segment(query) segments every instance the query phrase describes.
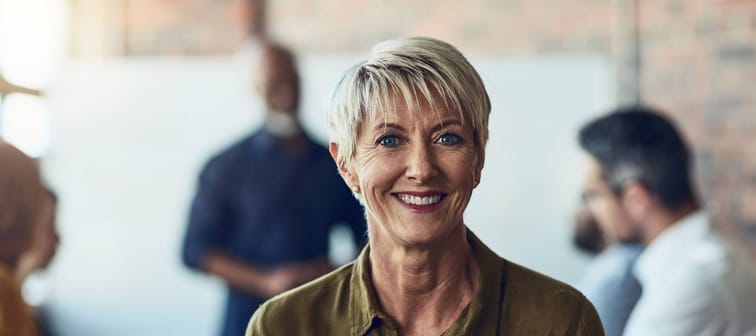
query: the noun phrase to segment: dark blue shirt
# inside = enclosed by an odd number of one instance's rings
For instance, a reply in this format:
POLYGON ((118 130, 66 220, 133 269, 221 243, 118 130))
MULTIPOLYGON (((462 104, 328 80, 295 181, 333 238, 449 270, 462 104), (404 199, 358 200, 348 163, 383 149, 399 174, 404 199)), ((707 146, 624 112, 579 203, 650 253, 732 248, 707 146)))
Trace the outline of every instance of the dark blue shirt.
MULTIPOLYGON (((290 262, 305 261, 328 255, 329 231, 335 223, 349 224, 356 242, 364 242, 366 229, 363 209, 339 175, 335 164, 326 149, 309 139, 307 148, 303 153, 294 154, 286 151, 279 139, 264 130, 260 130, 215 156, 207 163, 200 176, 197 192, 193 202, 183 248, 183 260, 190 268, 201 269, 204 257, 211 251, 222 251, 241 261, 261 267, 275 266, 290 262)), ((259 305, 266 299, 234 288, 229 288, 222 335, 242 335, 249 319, 259 305)))
POLYGON ((577 288, 593 303, 600 317, 606 336, 622 335, 629 318, 642 293, 641 285, 633 273, 634 266, 642 251, 642 246, 634 244, 619 243, 611 246, 599 254, 592 262, 577 288))

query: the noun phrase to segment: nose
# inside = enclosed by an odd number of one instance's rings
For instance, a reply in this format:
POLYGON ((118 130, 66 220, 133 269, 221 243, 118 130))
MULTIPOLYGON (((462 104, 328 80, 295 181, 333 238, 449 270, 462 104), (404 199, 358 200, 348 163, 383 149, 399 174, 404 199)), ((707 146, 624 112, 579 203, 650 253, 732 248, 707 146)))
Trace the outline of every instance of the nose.
POLYGON ((405 174, 408 179, 419 184, 425 183, 435 178, 438 174, 438 169, 434 155, 429 145, 426 144, 418 145, 413 146, 413 150, 409 154, 406 172, 405 174))

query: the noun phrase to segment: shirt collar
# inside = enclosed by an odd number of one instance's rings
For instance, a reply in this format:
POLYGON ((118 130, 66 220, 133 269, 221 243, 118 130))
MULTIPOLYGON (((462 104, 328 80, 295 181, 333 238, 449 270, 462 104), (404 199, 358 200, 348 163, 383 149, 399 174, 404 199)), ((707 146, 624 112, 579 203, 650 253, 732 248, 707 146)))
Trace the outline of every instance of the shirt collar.
POLYGON ((505 262, 498 255, 487 247, 473 232, 468 229, 468 240, 479 268, 479 289, 471 302, 466 314, 460 317, 445 334, 452 335, 496 335, 500 318, 503 299, 503 293, 505 289, 504 270, 505 262))
MULTIPOLYGON (((500 314, 500 304, 503 289, 503 260, 486 246, 468 228, 467 237, 480 270, 478 291, 468 307, 445 334, 455 335, 459 334, 472 335, 484 335, 495 334, 500 314)), ((387 317, 378 307, 373 285, 370 276, 370 246, 366 245, 355 262, 350 281, 350 296, 352 331, 352 335, 364 335, 378 324, 387 322, 387 317)))
POLYGON ((369 262, 370 248, 369 243, 362 251, 355 262, 353 271, 350 280, 350 303, 352 315, 351 320, 352 325, 351 330, 352 335, 364 335, 370 330, 374 323, 374 319, 378 317, 379 313, 372 282, 370 278, 370 262, 369 262))
POLYGON ((708 215, 703 211, 699 210, 686 216, 665 230, 648 245, 638 259, 633 272, 644 287, 656 276, 665 274, 680 261, 680 255, 684 254, 694 246, 699 241, 710 233, 710 229, 708 215))
POLYGON ((266 153, 275 152, 280 145, 280 139, 279 139, 271 133, 264 128, 266 127, 261 127, 257 132, 253 138, 252 145, 256 150, 266 153))

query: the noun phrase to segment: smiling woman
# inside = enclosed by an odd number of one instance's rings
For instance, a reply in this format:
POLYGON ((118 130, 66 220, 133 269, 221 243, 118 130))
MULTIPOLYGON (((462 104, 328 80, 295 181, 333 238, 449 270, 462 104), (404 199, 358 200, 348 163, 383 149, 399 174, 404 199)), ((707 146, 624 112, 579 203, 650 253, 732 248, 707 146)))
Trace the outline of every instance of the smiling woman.
MULTIPOLYGON (((395 110, 367 119, 363 123, 353 158, 348 162, 341 162, 341 172, 348 184, 358 187, 360 196, 366 206, 368 221, 377 224, 372 229, 370 238, 374 248, 380 244, 399 244, 391 247, 428 245, 437 247, 436 240, 450 235, 454 231, 463 236, 462 215, 480 175, 482 161, 473 137, 474 132, 469 122, 463 123, 458 114, 440 106, 434 109, 425 98, 420 97, 416 109, 436 112, 432 113, 414 112, 400 100, 395 110), (377 232, 386 232, 385 236, 377 232)), ((338 157, 338 144, 331 145, 333 156, 338 157)))
POLYGON ((356 261, 304 286, 276 297, 264 304, 251 319, 246 335, 604 335, 597 315, 591 304, 577 291, 562 283, 502 259, 489 249, 466 227, 463 217, 473 191, 479 183, 485 157, 490 101, 479 75, 459 51, 447 43, 429 38, 409 38, 384 42, 376 46, 369 58, 350 69, 336 88, 328 115, 331 137, 330 150, 342 177, 365 207, 370 242, 356 261))

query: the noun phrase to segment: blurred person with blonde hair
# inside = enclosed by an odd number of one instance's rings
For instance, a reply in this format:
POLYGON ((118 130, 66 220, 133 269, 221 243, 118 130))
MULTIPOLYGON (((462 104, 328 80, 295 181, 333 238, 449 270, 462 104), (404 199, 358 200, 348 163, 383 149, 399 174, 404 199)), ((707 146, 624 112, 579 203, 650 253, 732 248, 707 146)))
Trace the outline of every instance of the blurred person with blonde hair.
POLYGON ((11 145, 0 140, 0 335, 26 336, 38 334, 33 312, 24 301, 21 295, 20 281, 26 275, 20 267, 20 263, 24 255, 31 249, 34 239, 34 233, 38 225, 44 194, 36 162, 11 145))
POLYGON ((349 69, 336 87, 327 116, 331 136, 330 153, 344 181, 366 208, 369 242, 356 261, 312 282, 267 301, 250 319, 247 336, 274 335, 603 335, 601 324, 592 304, 576 290, 562 283, 499 257, 468 229, 463 218, 473 191, 480 182, 488 136, 488 121, 491 108, 487 92, 476 70, 456 48, 440 40, 418 37, 386 41, 376 45, 368 58, 349 69))

